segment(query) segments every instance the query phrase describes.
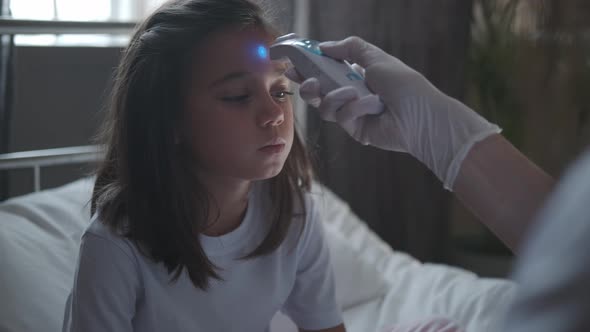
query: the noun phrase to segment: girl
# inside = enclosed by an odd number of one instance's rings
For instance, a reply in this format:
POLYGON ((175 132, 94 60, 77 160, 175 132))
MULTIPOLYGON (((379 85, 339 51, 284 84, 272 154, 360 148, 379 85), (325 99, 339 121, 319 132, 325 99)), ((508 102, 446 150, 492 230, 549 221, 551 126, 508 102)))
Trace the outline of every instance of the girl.
POLYGON ((124 54, 116 77, 112 101, 104 132, 106 139, 106 157, 99 169, 92 199, 93 222, 83 236, 74 285, 66 310, 64 331, 264 331, 277 311, 282 310, 304 331, 344 331, 340 313, 335 302, 333 278, 316 206, 308 193, 311 171, 302 142, 294 132, 293 116, 284 63, 269 61, 266 48, 278 35, 264 19, 260 8, 247 0, 175 0, 165 4, 139 26, 124 54))

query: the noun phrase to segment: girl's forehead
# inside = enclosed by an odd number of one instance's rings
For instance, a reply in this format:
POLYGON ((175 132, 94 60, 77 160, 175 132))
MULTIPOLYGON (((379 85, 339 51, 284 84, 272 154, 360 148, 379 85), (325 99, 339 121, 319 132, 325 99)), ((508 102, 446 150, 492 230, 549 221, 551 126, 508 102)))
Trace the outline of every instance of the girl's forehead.
POLYGON ((273 36, 261 28, 253 28, 239 29, 235 28, 233 29, 226 29, 212 33, 196 48, 193 58, 193 66, 198 67, 200 72, 224 69, 231 67, 238 67, 255 71, 259 69, 263 70, 272 65, 268 55, 268 48, 274 40, 273 36))

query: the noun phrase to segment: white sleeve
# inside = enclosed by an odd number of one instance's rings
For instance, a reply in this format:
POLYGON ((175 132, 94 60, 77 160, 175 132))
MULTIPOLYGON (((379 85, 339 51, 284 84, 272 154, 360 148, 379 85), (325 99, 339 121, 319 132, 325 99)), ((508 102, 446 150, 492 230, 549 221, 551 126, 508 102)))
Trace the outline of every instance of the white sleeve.
POLYGON ((324 233, 316 205, 308 195, 307 203, 307 219, 296 249, 297 259, 297 274, 294 286, 282 310, 295 322, 299 329, 316 330, 330 328, 342 324, 342 317, 335 298, 335 287, 333 271, 330 261, 329 249, 324 239, 324 233))
POLYGON ((66 316, 63 331, 76 332, 82 332, 133 331, 132 321, 135 311, 135 304, 139 288, 139 281, 136 264, 131 255, 129 248, 124 248, 124 245, 91 233, 86 233, 82 240, 73 290, 68 301, 69 306, 66 310, 66 316))
POLYGON ((506 325, 503 331, 510 332, 541 332, 558 331, 563 332, 590 331, 590 264, 590 191, 590 150, 581 161, 577 162, 548 201, 531 233, 516 267, 515 278, 520 285, 514 303, 508 314, 506 325))

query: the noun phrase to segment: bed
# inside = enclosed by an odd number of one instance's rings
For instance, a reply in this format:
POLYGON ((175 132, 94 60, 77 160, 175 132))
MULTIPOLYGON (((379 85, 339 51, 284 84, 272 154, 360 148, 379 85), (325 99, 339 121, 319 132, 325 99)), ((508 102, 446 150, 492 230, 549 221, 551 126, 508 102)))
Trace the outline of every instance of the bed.
MULTIPOLYGON (((366 226, 351 210, 345 202, 319 183, 315 183, 313 191, 321 202, 323 222, 332 256, 332 263, 335 271, 337 300, 343 311, 347 330, 352 332, 383 331, 385 327, 434 316, 444 316, 454 320, 467 331, 498 331, 497 326, 515 291, 515 285, 508 280, 481 278, 470 272, 444 265, 424 264, 401 252, 394 251, 366 226)), ((0 169, 31 167, 34 171, 37 192, 8 199, 0 204, 0 332, 46 332, 61 331, 65 302, 72 284, 80 237, 89 221, 89 202, 93 181, 92 177, 83 178, 56 188, 42 190, 38 187, 39 167, 63 163, 86 162, 100 158, 92 147, 81 147, 74 149, 61 149, 0 156, 0 169)), ((271 331, 297 331, 287 317, 278 313, 271 323, 271 331)))

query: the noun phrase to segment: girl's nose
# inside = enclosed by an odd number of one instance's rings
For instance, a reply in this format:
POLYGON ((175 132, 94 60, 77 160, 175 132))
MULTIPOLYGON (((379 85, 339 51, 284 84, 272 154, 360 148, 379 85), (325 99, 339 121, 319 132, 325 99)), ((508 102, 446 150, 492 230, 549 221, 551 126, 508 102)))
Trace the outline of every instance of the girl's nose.
POLYGON ((258 118, 259 124, 263 127, 274 126, 278 126, 282 124, 284 120, 284 112, 281 106, 275 102, 273 98, 269 95, 264 98, 260 106, 260 110, 258 114, 258 118))

